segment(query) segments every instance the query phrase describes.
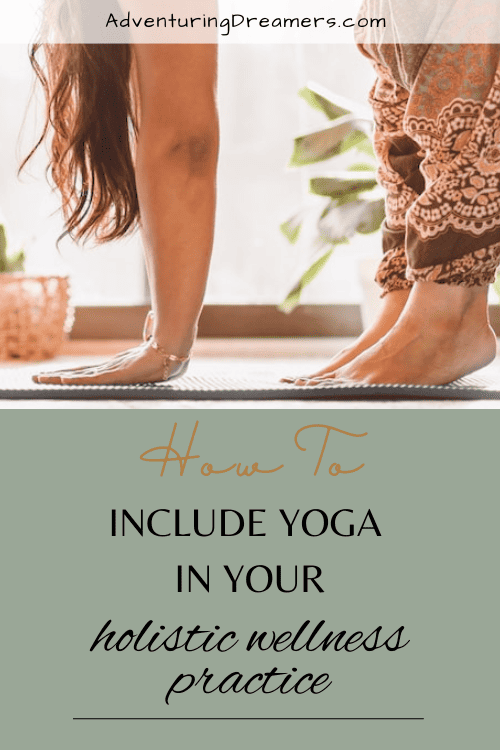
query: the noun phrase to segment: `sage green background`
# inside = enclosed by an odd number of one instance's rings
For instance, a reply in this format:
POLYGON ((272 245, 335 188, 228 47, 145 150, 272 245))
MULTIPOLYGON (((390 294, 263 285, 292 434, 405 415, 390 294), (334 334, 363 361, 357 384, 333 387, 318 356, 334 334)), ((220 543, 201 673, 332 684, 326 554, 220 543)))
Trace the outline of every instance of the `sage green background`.
POLYGON ((5 412, 1 415, 3 604, 2 617, 3 747, 59 750, 157 748, 302 748, 306 746, 382 750, 490 747, 496 743, 495 719, 498 706, 498 416, 491 411, 273 411, 83 412, 5 412), (264 509, 266 538, 160 538, 132 536, 110 538, 111 508, 141 509, 180 508, 187 521, 192 508, 264 509), (370 632, 380 624, 387 636, 403 624, 411 645, 398 652, 246 653, 242 644, 254 630, 296 630, 305 619, 327 621, 328 629, 370 632), (236 669, 247 675, 273 667, 330 674, 334 684, 320 696, 205 695, 197 688, 164 704, 169 685, 180 671, 200 674, 206 666, 221 677, 236 669), (90 644, 108 618, 119 631, 139 630, 149 618, 169 631, 178 626, 235 629, 241 644, 227 654, 182 653, 89 652, 90 644), (238 569, 242 565, 321 565, 326 593, 231 593, 222 565, 238 569), (353 508, 357 528, 370 507, 382 531, 381 539, 367 531, 357 538, 305 537, 298 528, 290 539, 277 510, 353 508), (161 479, 159 465, 139 461, 141 452, 167 443, 175 420, 179 424, 174 447, 184 452, 196 420, 201 421, 193 449, 202 459, 190 462, 183 478, 171 463, 161 479), (296 449, 293 438, 298 428, 319 422, 352 432, 369 432, 366 438, 331 437, 319 475, 312 476, 325 430, 303 433, 304 454, 296 449), (211 565, 211 592, 175 593, 176 564, 211 565), (285 469, 273 475, 239 478, 232 474, 202 478, 199 472, 202 460, 223 467, 237 461, 269 468, 284 463, 285 469), (80 722, 72 717, 138 717, 283 717, 283 721, 166 721, 80 722), (287 717, 425 717, 425 721, 286 721, 287 717), (326 469, 334 461, 349 469, 364 462, 367 467, 355 474, 331 478, 326 469))

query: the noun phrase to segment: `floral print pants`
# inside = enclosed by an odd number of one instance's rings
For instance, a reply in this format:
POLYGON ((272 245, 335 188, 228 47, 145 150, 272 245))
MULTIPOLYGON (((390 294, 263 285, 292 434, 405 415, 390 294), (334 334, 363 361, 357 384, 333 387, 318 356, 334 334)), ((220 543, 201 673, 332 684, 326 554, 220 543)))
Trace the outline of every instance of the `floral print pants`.
POLYGON ((377 72, 377 79, 370 96, 375 118, 375 149, 379 165, 379 181, 386 191, 386 219, 383 230, 383 258, 376 276, 384 294, 392 290, 410 288, 415 280, 467 286, 486 285, 493 282, 500 262, 500 45, 360 44, 361 51, 370 58, 377 72))

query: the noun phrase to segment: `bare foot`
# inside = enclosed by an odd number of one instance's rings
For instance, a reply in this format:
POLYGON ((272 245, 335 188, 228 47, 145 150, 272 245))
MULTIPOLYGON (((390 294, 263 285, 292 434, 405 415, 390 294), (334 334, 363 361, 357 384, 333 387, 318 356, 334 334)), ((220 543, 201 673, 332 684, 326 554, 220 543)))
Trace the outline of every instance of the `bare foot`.
POLYGON ((488 320, 487 287, 468 288, 443 285, 432 282, 417 282, 413 288, 404 311, 395 325, 386 336, 351 362, 326 375, 316 377, 308 381, 295 381, 300 385, 314 385, 328 379, 367 384, 420 384, 437 385, 449 383, 489 364, 496 356, 496 338, 488 320))
POLYGON ((337 370, 350 362, 375 344, 388 333, 398 320, 405 306, 411 290, 395 290, 387 294, 383 299, 383 303, 378 317, 362 334, 355 342, 342 350, 323 368, 316 373, 300 378, 295 377, 283 377, 280 382, 304 384, 311 379, 325 376, 330 377, 337 370))

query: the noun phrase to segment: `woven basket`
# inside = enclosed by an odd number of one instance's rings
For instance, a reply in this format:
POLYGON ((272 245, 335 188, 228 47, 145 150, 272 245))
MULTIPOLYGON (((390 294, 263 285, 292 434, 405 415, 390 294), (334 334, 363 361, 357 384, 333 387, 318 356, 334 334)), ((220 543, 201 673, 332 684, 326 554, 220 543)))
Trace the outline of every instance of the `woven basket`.
POLYGON ((0 360, 15 358, 26 360, 37 360, 51 358, 57 353, 66 335, 71 329, 73 321, 73 314, 69 304, 69 282, 67 277, 54 276, 50 277, 30 276, 20 273, 8 274, 0 274, 0 360))

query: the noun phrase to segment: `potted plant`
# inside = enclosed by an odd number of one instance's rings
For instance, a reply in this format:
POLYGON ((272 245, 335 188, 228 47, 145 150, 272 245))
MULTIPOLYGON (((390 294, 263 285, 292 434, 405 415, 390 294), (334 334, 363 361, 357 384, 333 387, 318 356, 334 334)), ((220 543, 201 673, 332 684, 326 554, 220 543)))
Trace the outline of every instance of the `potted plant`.
MULTIPOLYGON (((333 95, 316 84, 309 84, 298 93, 310 106, 323 113, 330 123, 324 129, 296 137, 289 167, 301 168, 324 163, 328 168, 309 179, 309 190, 317 199, 299 211, 281 225, 281 231, 293 245, 303 234, 307 234, 304 257, 297 279, 279 308, 288 313, 299 303, 303 289, 322 271, 338 245, 346 244, 357 234, 371 234, 379 229, 385 217, 383 193, 377 182, 375 156, 371 140, 374 126, 372 115, 369 110, 342 97, 333 95), (343 169, 337 168, 341 161, 343 169)), ((373 278, 377 260, 369 260, 369 271, 363 287, 367 284, 366 298, 369 294, 378 303, 378 291, 373 278)))
POLYGON ((71 329, 72 317, 69 305, 68 277, 56 276, 30 276, 24 272, 25 253, 22 249, 8 256, 8 242, 5 224, 0 224, 0 360, 4 361, 12 358, 25 359, 46 359, 55 356, 61 345, 65 335, 71 329))

